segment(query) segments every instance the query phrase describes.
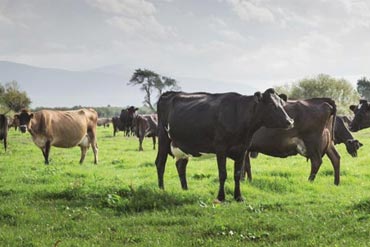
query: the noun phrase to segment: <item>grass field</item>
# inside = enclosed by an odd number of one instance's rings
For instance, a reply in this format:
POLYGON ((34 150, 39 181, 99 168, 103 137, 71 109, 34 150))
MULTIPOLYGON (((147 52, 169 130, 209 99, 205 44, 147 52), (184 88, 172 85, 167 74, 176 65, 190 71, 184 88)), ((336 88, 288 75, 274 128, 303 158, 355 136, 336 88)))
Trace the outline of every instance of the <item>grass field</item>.
POLYGON ((251 159, 254 178, 253 183, 242 182, 242 192, 246 200, 241 203, 233 201, 233 164, 228 160, 228 177, 226 187, 227 203, 213 205, 218 189, 218 176, 215 158, 211 156, 191 159, 188 165, 188 191, 182 191, 173 159, 168 159, 165 175, 165 191, 158 190, 156 170, 154 163, 156 152, 152 150, 151 139, 144 139, 144 152, 138 152, 138 142, 135 137, 125 138, 120 131, 117 137, 112 137, 112 128, 98 128, 99 164, 93 166, 93 155, 90 149, 83 165, 78 164, 80 153, 79 148, 65 149, 51 148, 51 165, 44 165, 41 151, 32 143, 30 135, 10 130, 8 152, 0 151, 0 246, 180 246, 370 246, 370 131, 365 130, 355 135, 364 145, 359 152, 359 158, 352 158, 345 151, 344 145, 337 146, 341 156, 341 186, 334 186, 333 169, 326 157, 314 183, 307 182, 311 165, 301 156, 279 159, 261 155, 256 159, 251 159))

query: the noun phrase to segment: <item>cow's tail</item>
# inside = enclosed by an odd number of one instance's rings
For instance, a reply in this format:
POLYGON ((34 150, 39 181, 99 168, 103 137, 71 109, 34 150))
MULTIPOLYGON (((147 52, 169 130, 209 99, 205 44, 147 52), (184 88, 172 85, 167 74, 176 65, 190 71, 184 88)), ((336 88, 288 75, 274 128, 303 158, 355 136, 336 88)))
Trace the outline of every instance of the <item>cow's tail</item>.
POLYGON ((336 104, 334 100, 330 98, 327 98, 327 103, 331 106, 332 110, 331 112, 332 122, 331 138, 334 142, 335 123, 336 122, 335 120, 337 112, 337 108, 336 104))

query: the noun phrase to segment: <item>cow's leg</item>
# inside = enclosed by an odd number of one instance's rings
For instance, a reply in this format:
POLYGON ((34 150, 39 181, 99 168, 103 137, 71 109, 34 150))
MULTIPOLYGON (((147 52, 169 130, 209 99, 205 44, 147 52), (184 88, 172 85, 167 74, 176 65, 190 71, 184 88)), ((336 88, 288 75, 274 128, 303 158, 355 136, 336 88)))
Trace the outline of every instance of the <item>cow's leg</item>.
POLYGON ((334 183, 335 185, 339 185, 340 181, 340 156, 332 143, 328 148, 326 152, 326 153, 330 160, 333 166, 334 170, 334 183))
POLYGON ((250 159, 250 153, 248 150, 245 154, 244 159, 244 163, 242 167, 241 176, 241 180, 244 181, 245 179, 245 174, 247 174, 248 181, 251 182, 252 180, 251 166, 250 159))
POLYGON ((97 164, 98 162, 98 146, 96 136, 96 129, 92 129, 94 130, 88 130, 89 141, 91 145, 94 155, 94 164, 97 164))
POLYGON ((4 145, 5 152, 7 149, 7 137, 5 136, 3 141, 4 145))
POLYGON ((170 140, 167 135, 167 134, 164 129, 165 128, 160 128, 159 132, 158 141, 158 149, 157 156, 155 162, 157 170, 159 188, 164 189, 163 177, 165 169, 166 162, 167 160, 168 154, 170 151, 170 140))
POLYGON ((51 144, 50 141, 46 141, 45 146, 42 148, 41 149, 44 157, 44 161, 45 165, 48 165, 49 163, 49 156, 51 144))
POLYGON ((188 189, 186 177, 186 168, 188 161, 188 159, 186 158, 184 159, 179 159, 176 161, 176 165, 177 169, 181 184, 182 188, 182 189, 186 190, 188 189))
POLYGON ((82 164, 85 158, 88 148, 88 146, 84 146, 82 145, 80 146, 81 152, 81 157, 79 163, 82 164))
POLYGON ((143 151, 142 143, 144 138, 144 136, 140 134, 139 137, 139 151, 143 151))
POLYGON ((152 137, 153 143, 153 150, 155 150, 156 142, 156 137, 154 136, 152 137))
POLYGON ((217 200, 221 202, 225 200, 225 194, 224 185, 227 177, 226 164, 226 156, 223 154, 217 154, 217 161, 219 176, 219 190, 217 198, 217 200))
POLYGON ((310 175, 308 179, 309 181, 313 182, 320 167, 322 163, 322 159, 320 155, 314 155, 314 156, 310 158, 311 162, 311 171, 310 175))
POLYGON ((234 190, 234 199, 237 201, 244 201, 244 199, 241 195, 240 186, 240 181, 242 169, 243 163, 244 158, 240 158, 242 159, 235 160, 234 165, 234 181, 235 185, 234 190))

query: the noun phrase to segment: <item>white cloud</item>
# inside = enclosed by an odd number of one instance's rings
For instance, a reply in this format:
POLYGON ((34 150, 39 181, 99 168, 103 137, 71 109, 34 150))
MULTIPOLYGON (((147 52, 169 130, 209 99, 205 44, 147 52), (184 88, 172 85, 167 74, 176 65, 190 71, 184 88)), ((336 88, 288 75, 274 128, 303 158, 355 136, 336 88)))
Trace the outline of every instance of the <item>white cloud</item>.
POLYGON ((115 14, 132 16, 138 16, 153 15, 156 11, 156 10, 155 6, 151 3, 147 1, 143 0, 86 0, 88 3, 97 8, 105 12, 115 14))
POLYGON ((132 38, 144 39, 153 38, 157 38, 164 39, 175 35, 174 30, 170 27, 162 25, 156 18, 157 9, 155 7, 151 2, 144 0, 86 0, 88 3, 104 12, 114 15, 107 16, 106 23, 121 30, 126 35, 132 38))
POLYGON ((274 16, 272 12, 269 8, 259 5, 259 1, 247 0, 227 0, 233 7, 233 9, 242 20, 247 21, 255 21, 263 23, 270 23, 274 21, 274 16))

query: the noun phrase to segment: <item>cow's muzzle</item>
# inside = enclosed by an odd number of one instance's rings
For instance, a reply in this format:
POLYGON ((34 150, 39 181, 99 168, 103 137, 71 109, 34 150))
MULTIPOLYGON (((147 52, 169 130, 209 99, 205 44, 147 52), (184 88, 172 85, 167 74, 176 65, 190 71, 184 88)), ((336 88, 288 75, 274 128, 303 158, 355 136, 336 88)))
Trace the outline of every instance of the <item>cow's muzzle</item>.
POLYGON ((24 133, 27 131, 27 126, 25 125, 20 125, 19 127, 21 132, 24 133))

